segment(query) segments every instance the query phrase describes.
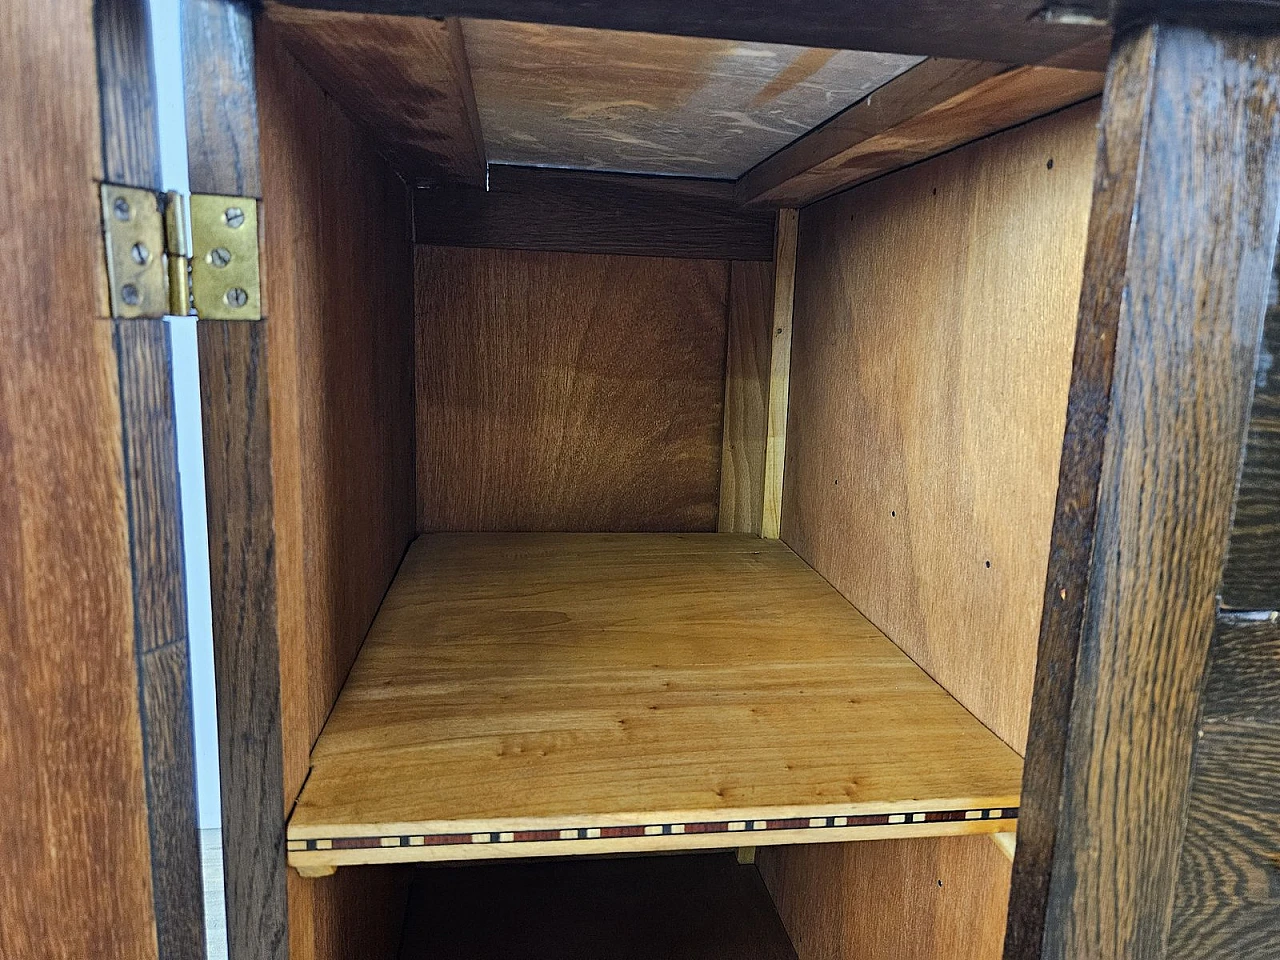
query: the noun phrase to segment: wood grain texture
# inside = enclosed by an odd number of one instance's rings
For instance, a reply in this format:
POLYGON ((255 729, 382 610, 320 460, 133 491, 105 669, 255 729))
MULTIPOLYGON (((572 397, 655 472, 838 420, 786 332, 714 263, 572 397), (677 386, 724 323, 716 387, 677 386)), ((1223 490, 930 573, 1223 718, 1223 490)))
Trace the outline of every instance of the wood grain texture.
POLYGON ((771 263, 731 262, 730 267, 724 416, 722 440, 718 526, 719 532, 760 534, 763 515, 769 400, 769 378, 772 338, 774 271, 771 263))
POLYGON ((253 24, 252 5, 244 0, 180 0, 184 85, 184 104, 187 130, 189 186, 192 191, 258 197, 261 191, 258 152, 257 103, 253 69, 253 24))
POLYGON ((877 51, 1033 64, 1057 57, 1059 66, 1101 70, 1106 57, 1093 41, 1109 32, 1102 25, 1037 17, 1042 5, 1038 0, 906 0, 894 4, 876 0, 702 0, 696 3, 658 0, 621 4, 596 0, 291 0, 292 5, 314 8, 436 16, 457 16, 785 44, 848 50, 877 51))
POLYGON ((736 208, 730 183, 678 177, 652 177, 492 165, 488 190, 441 188, 414 191, 415 242, 436 245, 680 257, 770 260, 773 252, 773 217, 767 212, 745 212, 736 208))
POLYGON ((272 2, 265 5, 266 19, 321 87, 338 102, 347 115, 370 130, 406 179, 485 185, 486 154, 460 25, 456 20, 305 10, 272 2))
POLYGON ((265 324, 201 320, 197 325, 210 560, 210 580, 218 725, 228 949, 231 960, 282 960, 289 956, 284 856, 284 810, 275 547, 265 324))
POLYGON ((1258 960, 1272 956, 1280 930, 1280 764, 1280 621, 1273 614, 1219 615, 1215 631, 1197 744, 1168 954, 1170 960, 1195 960, 1216 956, 1258 960))
MULTIPOLYGON (((421 537, 410 550, 312 755, 312 770, 289 822, 290 862, 299 865, 520 855, 530 841, 547 840, 527 852, 583 853, 725 844, 725 838, 690 828, 681 836, 646 834, 615 845, 609 836, 563 838, 558 831, 619 825, 803 819, 793 830, 753 828, 752 843, 789 842, 814 817, 902 814, 869 837, 1006 829, 1009 823, 965 816, 958 822, 915 822, 910 811, 1015 807, 1021 761, 782 544, 746 535, 562 534, 452 534, 421 537), (516 841, 343 849, 338 838, 511 832, 516 841), (297 842, 316 839, 332 842, 334 849, 299 851, 297 842)), ((849 839, 863 828, 849 822, 846 829, 811 830, 814 840, 849 839)))
POLYGON ((471 960, 562 960, 567 957, 624 960, 793 960, 797 958, 754 867, 739 865, 731 853, 710 855, 474 866, 419 871, 415 882, 401 960, 453 957, 471 960))
POLYGON ((777 215, 774 262, 773 314, 770 335, 771 339, 763 504, 761 535, 772 540, 780 536, 789 402, 795 285, 798 254, 799 210, 780 210, 777 215))
POLYGON ((1228 557, 1221 592, 1222 604, 1229 608, 1270 610, 1280 608, 1280 301, 1280 262, 1278 258, 1273 275, 1272 301, 1268 309, 1256 371, 1245 458, 1236 500, 1228 557))
POLYGON ((417 295, 417 482, 419 530, 707 531, 716 529, 723 411, 727 266, 726 262, 481 250, 417 246, 415 287, 417 295))
POLYGON ((137 0, 94 0, 93 7, 99 88, 103 178, 108 182, 157 189, 161 187, 159 141, 155 103, 156 91, 147 6, 137 0))
POLYGON ((1011 67, 987 61, 926 60, 746 173, 736 186, 739 203, 781 206, 801 206, 848 187, 1097 95, 1102 90, 1103 74, 1043 67, 1011 67))
MULTIPOLYGON (((412 261, 406 189, 363 136, 284 47, 274 20, 258 23, 257 58, 265 229, 262 267, 271 292, 268 365, 278 608, 284 806, 276 815, 286 814, 308 773, 311 750, 414 530, 412 261)), ((303 882, 291 871, 288 886, 291 960, 393 957, 407 891, 404 878, 382 868, 366 876, 303 882)))
POLYGON ((801 960, 988 960, 999 955, 1003 937, 1010 865, 988 837, 973 836, 771 848, 758 852, 758 865, 801 960))
POLYGON ((732 179, 806 131, 867 94, 915 62, 915 57, 670 35, 669 31, 638 33, 501 21, 465 20, 464 31, 490 159, 502 163, 732 179))
POLYGON ((1024 747, 1084 247, 1096 110, 1085 105, 975 144, 805 209, 801 218, 782 530, 787 542, 958 699, 1017 751, 1024 747))
POLYGON ((1104 99, 1089 241, 1042 625, 1025 780, 1027 815, 1019 824, 1006 958, 1161 957, 1169 930, 1199 697, 1221 575, 1263 313, 1266 307, 1280 206, 1280 41, 1159 25, 1126 34, 1116 45, 1104 99))
POLYGON ((0 13, 0 69, 11 78, 0 97, 0 203, 12 254, 0 260, 0 283, 22 294, 0 319, 0 805, 0 956, 66 959, 95 956, 157 957, 135 644, 119 392, 110 323, 98 319, 105 311, 100 215, 94 181, 103 178, 103 151, 93 16, 87 3, 17 1, 0 13), (52 197, 59 197, 56 216, 30 216, 52 197))
POLYGON ((150 839, 152 886, 160 960, 197 960, 205 955, 205 939, 195 777, 194 737, 188 647, 186 590, 169 327, 161 320, 111 321, 118 371, 123 439, 124 481, 128 509, 136 655, 150 839))

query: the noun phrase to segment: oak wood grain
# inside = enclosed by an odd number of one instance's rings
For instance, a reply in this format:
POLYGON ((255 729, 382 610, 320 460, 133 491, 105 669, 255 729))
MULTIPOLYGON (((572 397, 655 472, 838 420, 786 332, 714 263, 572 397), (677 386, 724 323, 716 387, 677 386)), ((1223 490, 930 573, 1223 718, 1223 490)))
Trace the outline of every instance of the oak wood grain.
POLYGON ((988 960, 999 955, 1003 937, 1009 874, 1008 862, 988 837, 972 836, 769 848, 758 852, 758 865, 801 960, 839 960, 883 958, 898 960, 988 960))
POLYGON ((878 89, 813 132, 802 137, 744 175, 735 188, 739 202, 750 205, 799 206, 969 142, 1097 95, 1102 90, 1102 73, 1043 67, 1010 67, 992 62, 933 59, 924 61, 878 89))
POLYGON ((416 250, 417 342, 417 482, 419 530, 714 531, 719 494, 728 268, 725 262, 417 246, 416 250))
POLYGON ((1101 70, 1106 56, 1094 41, 1110 32, 1103 24, 1065 18, 1042 18, 1040 0, 905 0, 895 3, 872 0, 726 0, 646 0, 625 4, 577 0, 289 0, 293 5, 314 8, 435 16, 455 16, 765 42, 850 50, 879 51, 1033 64, 1056 57, 1059 66, 1101 70))
POLYGON ((774 271, 771 263, 737 261, 730 264, 726 357, 724 419, 722 437, 718 531, 723 532, 760 534, 763 516, 772 334, 774 271))
POLYGON ((783 539, 980 719, 1020 752, 1025 740, 1083 256, 1094 147, 1095 107, 1081 105, 811 206, 801 215, 782 530, 783 539))
POLYGON ((1273 293, 1266 319, 1256 371, 1245 458, 1236 501, 1227 563, 1221 593, 1223 605, 1230 608, 1270 610, 1280 608, 1280 285, 1280 263, 1278 259, 1273 275, 1273 293))
MULTIPOLYGON (((140 706, 118 370, 106 305, 100 211, 94 182, 104 178, 105 142, 97 57, 133 51, 129 36, 107 36, 99 49, 92 10, 86 3, 16 1, 0 14, 0 62, 11 81, 0 95, 0 200, 10 254, 0 260, 0 283, 15 295, 0 322, 0 805, 0 955, 7 957, 123 956, 158 959, 140 706), (31 216, 57 196, 57 216, 31 216)), ((102 11, 107 25, 119 10, 102 11)))
POLYGON ((731 183, 684 177, 657 177, 493 165, 487 190, 442 187, 414 191, 415 241, 422 244, 674 257, 770 260, 773 253, 773 216, 767 211, 744 212, 736 207, 731 183))
POLYGON ((559 960, 568 956, 609 960, 793 960, 797 958, 754 867, 739 865, 731 853, 705 855, 455 867, 420 871, 415 881, 401 959, 406 960, 451 957, 485 960, 559 960))
MULTIPOLYGON (((343 849, 337 838, 549 830, 556 834, 531 852, 588 853, 626 847, 658 849, 724 844, 724 834, 647 835, 613 846, 607 837, 559 839, 559 829, 635 824, 747 821, 1015 806, 1021 761, 781 543, 742 534, 451 534, 423 536, 412 547, 312 754, 312 770, 290 820, 290 862, 298 866, 519 855, 528 841, 343 849), (332 840, 334 849, 298 851, 298 840, 332 840)), ((916 822, 907 816, 869 837, 1005 829, 998 819, 964 817, 962 822, 916 822)), ((849 839, 860 827, 812 832, 814 840, 849 839)), ((788 832, 758 830, 753 843, 788 842, 788 832)))
MULTIPOLYGON (((277 22, 269 19, 258 23, 256 60, 265 227, 262 268, 271 292, 268 369, 278 615, 284 806, 276 816, 287 814, 309 770, 309 753, 414 531, 412 258, 406 189, 361 130, 322 91, 282 43, 277 22)), ((301 882, 291 871, 288 888, 291 960, 375 960, 394 956, 407 890, 403 877, 385 867, 365 876, 301 882)))
POLYGON ((352 119, 370 131, 406 179, 485 185, 486 156, 460 23, 455 20, 307 10, 272 2, 265 5, 265 15, 278 35, 320 85, 352 119))
POLYGON ((1073 373, 1045 600, 1024 787, 1028 807, 1019 829, 1005 958, 1162 957, 1170 922, 1198 705, 1223 562, 1280 212, 1280 41, 1162 24, 1126 33, 1117 44, 1103 97, 1101 132, 1073 373))
POLYGON ((1271 955, 1280 932, 1280 776, 1280 624, 1274 613, 1219 615, 1215 630, 1194 761, 1185 840, 1182 847, 1168 956, 1173 960, 1197 960, 1202 957, 1221 956, 1258 960, 1271 955))

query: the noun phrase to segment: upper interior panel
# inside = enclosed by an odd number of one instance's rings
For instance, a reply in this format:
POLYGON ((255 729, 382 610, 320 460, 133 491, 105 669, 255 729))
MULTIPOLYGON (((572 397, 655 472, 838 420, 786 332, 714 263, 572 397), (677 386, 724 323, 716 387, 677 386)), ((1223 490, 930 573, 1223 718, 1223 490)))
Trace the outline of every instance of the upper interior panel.
POLYGON ((493 162, 625 172, 732 179, 919 61, 917 57, 495 21, 466 20, 461 24, 488 159, 493 162))

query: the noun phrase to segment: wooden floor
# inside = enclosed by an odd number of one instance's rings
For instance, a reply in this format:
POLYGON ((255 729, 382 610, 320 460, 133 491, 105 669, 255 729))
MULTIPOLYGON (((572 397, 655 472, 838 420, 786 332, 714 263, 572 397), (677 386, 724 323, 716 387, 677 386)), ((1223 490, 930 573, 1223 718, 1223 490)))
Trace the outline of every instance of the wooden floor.
POLYGON ((796 960, 796 954, 755 865, 740 865, 732 853, 633 858, 584 859, 424 868, 419 872, 412 891, 400 960, 796 960))
POLYGON ((424 536, 412 545, 312 755, 312 769, 288 825, 289 862, 307 873, 347 864, 721 847, 1013 830, 1022 761, 918 668, 781 542, 725 534, 454 534, 424 536))

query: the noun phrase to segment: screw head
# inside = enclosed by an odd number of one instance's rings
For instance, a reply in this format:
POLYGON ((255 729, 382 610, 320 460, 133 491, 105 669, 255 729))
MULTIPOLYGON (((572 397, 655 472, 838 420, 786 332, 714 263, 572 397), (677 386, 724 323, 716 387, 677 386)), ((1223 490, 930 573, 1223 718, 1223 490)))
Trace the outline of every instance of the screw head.
POLYGON ((150 252, 145 244, 140 241, 133 244, 130 250, 130 255, 133 261, 139 265, 145 265, 150 259, 150 252))
POLYGON ((230 306, 238 308, 245 306, 248 301, 248 293, 243 288, 237 287, 233 287, 228 290, 224 296, 225 302, 230 306))
POLYGON ((213 266, 219 268, 225 267, 232 261, 232 255, 230 251, 223 247, 216 247, 210 251, 206 258, 207 262, 213 266))
POLYGON ((245 219, 245 215, 243 209, 237 206, 233 206, 226 209, 223 216, 224 220, 228 227, 235 229, 243 225, 245 219))
POLYGON ((113 215, 117 220, 124 221, 128 221, 131 217, 132 213, 131 206, 125 198, 121 197, 117 197, 114 201, 112 207, 113 215))
POLYGON ((121 297, 125 304, 132 306, 138 306, 142 298, 136 285, 130 283, 122 286, 121 291, 121 297))

